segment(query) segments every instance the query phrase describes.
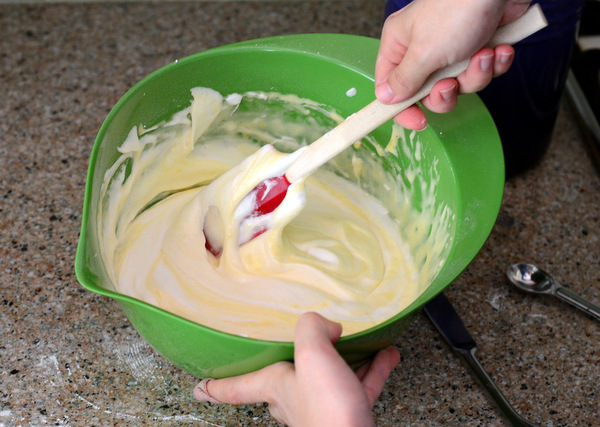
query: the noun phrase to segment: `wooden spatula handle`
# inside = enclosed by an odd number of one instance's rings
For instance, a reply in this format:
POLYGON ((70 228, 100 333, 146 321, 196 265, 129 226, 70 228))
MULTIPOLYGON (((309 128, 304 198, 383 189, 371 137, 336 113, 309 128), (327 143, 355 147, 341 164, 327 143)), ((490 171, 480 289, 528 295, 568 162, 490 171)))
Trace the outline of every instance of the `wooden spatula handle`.
MULTIPOLYGON (((467 69, 469 59, 459 63, 453 64, 437 71, 430 76, 416 94, 404 101, 397 104, 387 105, 375 100, 356 113, 350 116, 336 127, 310 145, 289 168, 286 174, 287 179, 292 183, 310 174, 342 151, 410 106, 422 99, 430 93, 435 83, 444 78, 454 78, 467 69)), ((512 45, 545 27, 547 22, 539 5, 535 4, 522 16, 513 22, 498 28, 487 46, 493 47, 503 44, 512 45)))

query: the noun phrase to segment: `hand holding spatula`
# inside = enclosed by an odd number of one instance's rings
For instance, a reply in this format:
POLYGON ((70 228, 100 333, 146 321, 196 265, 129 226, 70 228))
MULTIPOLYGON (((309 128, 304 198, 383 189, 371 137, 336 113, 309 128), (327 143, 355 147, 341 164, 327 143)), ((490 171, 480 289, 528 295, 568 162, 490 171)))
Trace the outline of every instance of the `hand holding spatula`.
MULTIPOLYGON (((247 197, 255 199, 254 207, 249 216, 261 216, 273 212, 281 203, 285 197, 289 186, 307 176, 348 147, 391 119, 404 110, 427 96, 431 91, 435 83, 442 79, 456 77, 466 70, 469 63, 469 59, 448 66, 430 75, 421 88, 413 96, 406 100, 396 104, 387 105, 375 100, 356 113, 350 116, 340 124, 304 149, 283 175, 269 178, 261 183, 252 190, 247 197)), ((526 13, 516 20, 497 29, 488 45, 492 47, 503 44, 513 44, 527 37, 545 27, 547 22, 539 5, 533 5, 526 13)), ((217 257, 221 251, 214 249, 222 247, 221 242, 211 241, 211 237, 205 232, 207 249, 217 257)), ((266 230, 260 230, 252 238, 261 234, 266 230)))

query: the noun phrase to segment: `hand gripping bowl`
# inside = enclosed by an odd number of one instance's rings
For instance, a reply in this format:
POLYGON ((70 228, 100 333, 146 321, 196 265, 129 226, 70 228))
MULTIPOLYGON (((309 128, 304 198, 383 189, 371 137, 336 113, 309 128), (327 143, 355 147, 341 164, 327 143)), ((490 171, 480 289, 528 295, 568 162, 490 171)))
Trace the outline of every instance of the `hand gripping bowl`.
MULTIPOLYGON (((333 107, 345 118, 373 100, 373 74, 379 40, 356 36, 328 34, 312 34, 277 37, 249 41, 208 50, 170 64, 154 72, 138 83, 119 100, 102 125, 92 151, 87 180, 81 233, 75 263, 78 280, 86 289, 115 299, 134 326, 156 351, 181 368, 199 377, 222 377, 236 375, 259 369, 274 362, 293 359, 293 343, 255 340, 214 330, 114 291, 98 254, 98 240, 95 228, 100 187, 105 173, 119 156, 117 149, 132 128, 139 125, 152 126, 188 106, 191 98, 190 89, 199 86, 210 87, 224 94, 263 90, 294 94, 333 107), (346 92, 353 87, 357 95, 349 96, 346 92)), ((368 330, 344 337, 335 346, 349 363, 358 363, 392 342, 423 305, 447 287, 469 264, 487 239, 499 211, 504 183, 504 165, 500 141, 494 124, 483 104, 475 94, 460 97, 457 108, 449 114, 440 115, 428 113, 429 127, 418 135, 422 142, 422 162, 431 162, 436 158, 439 175, 436 203, 446 203, 453 210, 452 241, 447 260, 433 282, 416 301, 390 319, 368 330)), ((371 133, 372 138, 384 148, 389 141, 392 127, 391 122, 371 133)), ((404 153, 400 150, 398 157, 392 157, 402 175, 404 153)))

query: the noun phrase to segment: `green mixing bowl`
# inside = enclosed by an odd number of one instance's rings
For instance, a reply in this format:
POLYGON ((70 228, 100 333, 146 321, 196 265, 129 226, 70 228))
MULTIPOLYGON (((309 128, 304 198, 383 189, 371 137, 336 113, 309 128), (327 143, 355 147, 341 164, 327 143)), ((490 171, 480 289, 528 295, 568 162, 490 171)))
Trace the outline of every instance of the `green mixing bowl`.
MULTIPOLYGON (((100 188, 105 172, 120 157, 117 149, 132 127, 142 124, 148 127, 168 118, 174 113, 188 106, 191 100, 190 89, 199 86, 210 87, 224 94, 252 91, 272 91, 295 94, 335 108, 345 118, 373 100, 374 67, 379 41, 371 38, 334 34, 311 34, 267 38, 220 47, 196 54, 163 67, 142 80, 123 96, 109 114, 97 136, 91 157, 86 188, 81 234, 75 261, 77 278, 86 289, 115 299, 138 331, 158 352, 181 368, 199 377, 226 377, 253 371, 280 360, 292 360, 294 343, 264 341, 236 336, 211 329, 114 291, 99 257, 96 221, 100 188), (345 93, 351 88, 356 88, 356 95, 351 97, 345 93)), ((392 318, 373 328, 341 339, 336 346, 349 363, 357 363, 390 344, 423 305, 443 290, 468 266, 488 237, 500 207, 504 182, 504 165, 500 141, 494 124, 483 104, 476 95, 461 96, 455 111, 442 115, 428 113, 429 127, 420 133, 424 163, 436 159, 440 180, 436 198, 454 211, 453 240, 448 259, 434 281, 416 301, 392 318)), ((370 134, 382 147, 388 143, 392 127, 391 122, 370 134)), ((397 161, 402 169, 402 153, 397 161)))

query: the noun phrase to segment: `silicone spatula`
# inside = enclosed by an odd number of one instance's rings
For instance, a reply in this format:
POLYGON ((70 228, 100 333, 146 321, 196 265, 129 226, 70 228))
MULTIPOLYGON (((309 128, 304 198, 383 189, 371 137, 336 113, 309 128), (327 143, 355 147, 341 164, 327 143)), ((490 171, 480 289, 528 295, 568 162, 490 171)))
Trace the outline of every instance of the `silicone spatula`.
MULTIPOLYGON (((291 184, 309 175, 326 162, 357 141, 430 93, 434 84, 443 78, 456 77, 466 70, 469 60, 448 66, 431 75, 416 94, 410 98, 397 104, 389 105, 383 104, 376 100, 348 118, 332 130, 311 144, 288 169, 285 175, 268 179, 260 184, 254 189, 256 200, 256 207, 252 215, 263 215, 271 212, 279 206, 291 184)), ((539 5, 534 5, 519 19, 498 29, 489 43, 490 47, 502 44, 513 44, 534 33, 547 25, 546 21, 539 5)))
MULTIPOLYGON (((256 199, 255 207, 249 216, 260 216, 273 212, 282 202, 290 185, 311 174, 317 169, 345 149, 391 119, 404 110, 429 94, 435 83, 444 78, 454 78, 467 69, 469 60, 447 66, 430 75, 418 92, 408 99, 396 104, 388 105, 375 100, 351 116, 327 133, 309 145, 288 168, 284 175, 273 177, 262 182, 251 191, 248 196, 256 199)), ((503 44, 511 45, 523 39, 545 27, 547 22, 540 7, 536 4, 530 7, 526 13, 516 20, 498 28, 487 45, 493 47, 503 44)), ((211 242, 207 237, 206 248, 214 254, 218 256, 219 251, 214 250, 215 247, 221 247, 220 242, 211 242)), ((255 234, 253 238, 263 233, 265 229, 255 234)))

